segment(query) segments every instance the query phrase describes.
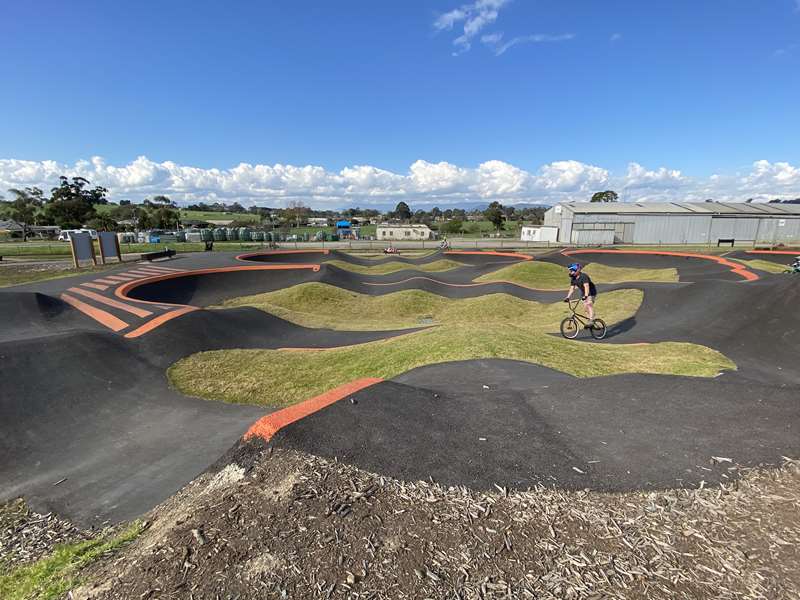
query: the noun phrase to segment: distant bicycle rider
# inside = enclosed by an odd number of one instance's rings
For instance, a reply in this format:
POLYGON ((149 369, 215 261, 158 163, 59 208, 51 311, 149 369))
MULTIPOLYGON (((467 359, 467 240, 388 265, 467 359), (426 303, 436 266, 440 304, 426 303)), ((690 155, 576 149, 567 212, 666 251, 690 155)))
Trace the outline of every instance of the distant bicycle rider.
POLYGON ((800 273, 800 256, 797 256, 790 266, 790 269, 795 273, 800 273))
POLYGON ((583 273, 579 263, 573 263, 568 266, 570 281, 570 285, 568 293, 563 302, 568 302, 576 289, 581 291, 581 299, 586 309, 589 319, 586 327, 590 327, 594 325, 594 301, 597 295, 597 291, 595 285, 587 274, 583 273))

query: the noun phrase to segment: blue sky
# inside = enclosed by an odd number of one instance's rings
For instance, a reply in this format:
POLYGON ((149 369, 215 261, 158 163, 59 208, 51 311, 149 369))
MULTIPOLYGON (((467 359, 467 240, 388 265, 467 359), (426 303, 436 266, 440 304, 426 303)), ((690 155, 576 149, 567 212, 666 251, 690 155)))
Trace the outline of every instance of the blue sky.
POLYGON ((245 200, 299 198, 318 205, 378 202, 406 195, 423 203, 492 198, 514 201, 580 199, 596 187, 626 188, 632 199, 800 195, 800 0, 666 0, 655 2, 576 0, 333 2, 295 0, 291 2, 6 2, 0 29, 0 186, 42 183, 59 170, 89 174, 119 194, 137 197, 164 189, 182 199, 241 195, 245 200), (230 172, 242 162, 253 168, 230 172))

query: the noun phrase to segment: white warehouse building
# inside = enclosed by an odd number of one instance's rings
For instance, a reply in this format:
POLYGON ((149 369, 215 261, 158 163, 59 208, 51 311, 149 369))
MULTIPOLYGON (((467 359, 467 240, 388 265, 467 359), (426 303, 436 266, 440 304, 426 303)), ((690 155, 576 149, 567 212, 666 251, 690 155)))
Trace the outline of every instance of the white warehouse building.
POLYGON ((559 227, 558 241, 565 244, 586 245, 631 244, 709 244, 732 243, 744 245, 800 244, 800 205, 777 203, 733 203, 711 202, 662 203, 652 202, 620 203, 561 203, 550 208, 544 215, 544 226, 559 227))

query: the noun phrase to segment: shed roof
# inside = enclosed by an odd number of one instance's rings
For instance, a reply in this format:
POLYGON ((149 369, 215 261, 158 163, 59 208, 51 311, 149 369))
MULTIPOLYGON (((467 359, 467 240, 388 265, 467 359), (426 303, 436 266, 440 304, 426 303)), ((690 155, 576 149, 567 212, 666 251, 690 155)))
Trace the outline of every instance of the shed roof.
POLYGON ((770 203, 734 203, 712 202, 683 202, 679 203, 645 202, 593 203, 562 203, 575 213, 588 214, 721 214, 782 215, 800 215, 800 205, 796 204, 770 203))

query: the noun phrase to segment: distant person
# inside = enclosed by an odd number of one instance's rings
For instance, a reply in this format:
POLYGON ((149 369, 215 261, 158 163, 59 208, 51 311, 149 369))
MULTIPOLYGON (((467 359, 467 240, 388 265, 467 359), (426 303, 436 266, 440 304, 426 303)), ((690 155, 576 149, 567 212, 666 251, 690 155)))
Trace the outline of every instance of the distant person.
POLYGON ((797 256, 793 262, 790 266, 792 270, 796 273, 800 273, 800 256, 797 256))
POLYGON ((443 250, 449 250, 450 248, 450 244, 446 237, 445 237, 440 244, 440 248, 443 250))
POLYGON ((595 285, 587 274, 583 273, 580 263, 573 263, 568 266, 568 270, 570 279, 570 285, 568 293, 564 300, 566 303, 570 300, 575 290, 580 290, 582 295, 581 297, 587 312, 589 319, 586 327, 590 327, 594 325, 594 301, 597 295, 597 291, 595 285))

